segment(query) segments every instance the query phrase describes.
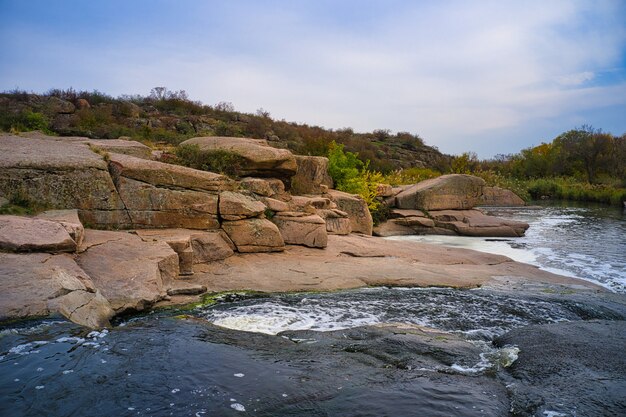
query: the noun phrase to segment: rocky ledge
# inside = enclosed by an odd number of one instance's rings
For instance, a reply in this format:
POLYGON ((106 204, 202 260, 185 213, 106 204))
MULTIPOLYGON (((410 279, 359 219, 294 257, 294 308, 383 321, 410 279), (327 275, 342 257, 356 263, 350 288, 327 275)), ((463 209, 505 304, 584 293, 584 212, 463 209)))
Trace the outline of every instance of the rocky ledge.
POLYGON ((599 291, 594 285, 554 275, 500 256, 462 250, 387 241, 370 235, 437 233, 483 236, 520 236, 529 225, 489 217, 472 208, 483 201, 484 180, 466 175, 449 175, 400 189, 380 185, 379 195, 391 208, 391 219, 374 229, 368 206, 360 197, 331 189, 333 183, 327 173, 328 159, 317 157, 293 156, 289 151, 274 149, 263 141, 241 138, 196 138, 187 142, 203 149, 234 152, 247 161, 234 180, 223 175, 165 163, 143 145, 133 141, 51 137, 36 133, 23 136, 0 135, 0 195, 4 204, 16 201, 50 209, 34 217, 0 216, 0 321, 59 313, 77 323, 92 327, 108 326, 111 317, 160 305, 186 302, 207 291, 241 290, 276 291, 331 290, 375 285, 476 287, 504 277, 516 281, 530 280, 548 285, 565 285, 599 291))

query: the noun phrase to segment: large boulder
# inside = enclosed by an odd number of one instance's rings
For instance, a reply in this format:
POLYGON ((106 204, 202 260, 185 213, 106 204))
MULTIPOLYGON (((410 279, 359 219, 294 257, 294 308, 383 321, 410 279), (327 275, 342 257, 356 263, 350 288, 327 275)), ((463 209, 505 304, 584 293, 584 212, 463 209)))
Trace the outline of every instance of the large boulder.
POLYGON ((249 191, 259 196, 283 199, 289 195, 285 193, 285 188, 284 184, 281 180, 274 178, 261 178, 245 177, 240 182, 240 186, 244 189, 249 191))
POLYGON ((485 214, 477 210, 443 210, 429 212, 437 227, 443 228, 451 230, 460 235, 482 237, 522 237, 529 226, 527 223, 485 215, 485 214))
POLYGON ((81 220, 93 226, 105 225, 113 223, 118 227, 128 227, 132 224, 109 174, 108 165, 102 156, 92 152, 82 138, 72 138, 61 140, 43 136, 28 138, 10 135, 0 135, 0 194, 11 200, 21 200, 31 204, 57 209, 77 209, 81 220))
POLYGON ((291 192, 296 195, 311 194, 321 194, 323 191, 333 187, 333 181, 328 172, 329 159, 325 157, 307 156, 296 155, 297 171, 296 175, 291 180, 291 192))
MULTIPOLYGON (((185 254, 190 249, 192 253, 191 264, 204 263, 224 259, 233 255, 235 247, 223 230, 210 231, 201 231, 185 229, 139 229, 134 232, 145 242, 165 241, 179 256, 179 267, 183 270, 181 264, 186 260, 181 258, 181 254, 185 254)), ((184 268, 189 267, 185 263, 184 268)))
POLYGON ((167 290, 179 274, 179 260, 175 251, 164 241, 145 242, 138 236, 129 233, 93 230, 86 230, 85 237, 77 262, 90 277, 95 287, 100 289, 104 297, 108 299, 113 309, 118 314, 128 311, 141 311, 166 296, 167 290))
POLYGON ((0 294, 0 321, 33 317, 46 316, 52 313, 60 313, 70 320, 82 325, 95 328, 107 327, 114 313, 109 303, 95 288, 88 274, 75 263, 71 256, 65 254, 55 255, 41 253, 25 254, 16 254, 0 253, 0 294))
POLYGON ((227 137, 197 137, 182 142, 181 145, 198 145, 201 151, 207 152, 216 151, 224 151, 232 153, 239 156, 244 162, 237 169, 237 175, 241 177, 247 176, 260 177, 273 177, 285 180, 290 178, 297 173, 297 164, 293 154, 289 151, 285 149, 279 149, 271 147, 265 140, 247 138, 227 137))
POLYGON ((7 215, 5 216, 0 216, 0 250, 4 250, 16 252, 49 252, 53 253, 64 252, 75 252, 77 248, 77 243, 70 235, 64 226, 54 221, 39 219, 7 215))
POLYGON ((317 248, 325 248, 327 245, 327 234, 325 221, 319 215, 309 215, 305 213, 297 212, 282 212, 273 217, 271 221, 276 224, 285 242, 285 243, 317 248))
POLYGON ((350 219, 352 232, 358 233, 362 233, 366 235, 372 235, 373 225, 373 221, 366 202, 359 196, 346 193, 341 191, 333 190, 329 190, 329 195, 332 201, 336 204, 338 209, 346 213, 350 219))
POLYGON ((511 190, 498 187, 491 187, 485 186, 483 189, 483 194, 481 198, 480 205, 489 206, 496 206, 507 207, 524 206, 526 202, 511 190))
POLYGON ((222 175, 154 161, 150 161, 125 155, 112 155, 110 159, 110 171, 134 227, 139 228, 169 228, 214 229, 219 228, 218 216, 218 192, 222 190, 234 189, 235 183, 222 175))
POLYGON ((262 202, 253 199, 241 193, 227 191, 221 193, 219 197, 219 214, 221 218, 228 221, 241 220, 247 218, 259 217, 265 211, 266 207, 262 202))
POLYGON ((460 210, 472 208, 479 204, 485 183, 483 179, 474 176, 461 174, 450 174, 423 181, 408 188, 396 195, 395 199, 397 208, 404 209, 443 210, 460 210))
POLYGON ((114 177, 123 177, 146 183, 157 187, 178 190, 187 190, 216 193, 223 191, 232 190, 236 189, 236 183, 223 175, 160 162, 147 160, 126 155, 118 154, 110 154, 110 160, 111 172, 114 177))
POLYGON ((352 231, 351 221, 349 216, 347 213, 337 209, 319 209, 315 212, 326 222, 326 230, 328 234, 345 235, 350 234, 352 231))
POLYGON ((284 241, 277 226, 268 220, 259 218, 248 219, 235 221, 226 221, 222 223, 222 227, 239 252, 243 253, 258 252, 275 252, 284 250, 284 241))

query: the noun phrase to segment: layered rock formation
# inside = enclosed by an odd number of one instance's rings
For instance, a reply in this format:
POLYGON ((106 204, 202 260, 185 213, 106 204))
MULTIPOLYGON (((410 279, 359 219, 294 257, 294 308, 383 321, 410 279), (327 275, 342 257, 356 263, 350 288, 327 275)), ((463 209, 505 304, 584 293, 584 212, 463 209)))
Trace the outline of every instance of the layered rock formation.
POLYGON ((220 151, 224 151, 232 153, 242 158, 244 162, 237 169, 237 175, 241 177, 249 176, 258 177, 275 177, 283 179, 291 178, 297 171, 297 164, 294 156, 290 151, 271 147, 265 140, 245 138, 227 137, 199 137, 186 140, 180 145, 197 145, 201 151, 205 152, 220 151))
POLYGON ((328 173, 329 159, 324 157, 306 156, 296 155, 297 171, 296 175, 291 180, 291 189, 292 193, 301 195, 306 194, 321 194, 333 188, 333 181, 328 173))
MULTIPOLYGON (((273 283, 268 271, 255 271, 269 281, 258 286, 245 284, 248 289, 279 289, 287 274, 309 274, 305 284, 321 289, 344 288, 385 282, 402 283, 409 275, 401 271, 416 261, 412 258, 397 269, 375 259, 402 254, 396 245, 347 237, 342 242, 328 236, 360 233, 363 239, 372 234, 372 218, 365 201, 359 196, 328 189, 327 159, 310 157, 295 158, 287 151, 274 149, 259 141, 235 138, 201 138, 193 143, 226 145, 251 159, 244 173, 264 176, 232 180, 225 176, 152 160, 144 146, 126 141, 96 141, 83 138, 55 138, 39 135, 24 137, 0 135, 0 193, 5 201, 18 201, 54 208, 35 217, 0 216, 0 262, 0 292, 9 295, 0 302, 0 320, 58 313, 89 328, 107 326, 112 315, 143 310, 172 298, 202 293, 208 289, 233 288, 244 282, 232 273, 246 274, 256 261, 270 265, 273 259, 280 259, 282 271, 273 283), (300 252, 287 244, 321 249, 327 255, 290 258, 300 252), (310 262, 328 264, 328 270, 319 275, 317 266, 304 273, 300 268, 310 262), (297 162, 302 168, 290 193, 281 179, 292 180, 297 162), (135 229, 128 232, 92 229, 135 229), (362 265, 357 275, 351 268, 356 264, 362 265), (309 284, 308 279, 323 281, 309 284), (257 255, 232 256, 240 253, 257 255), (327 248, 331 241, 336 248, 327 248), (305 194, 293 195, 298 190, 305 194)), ((375 229, 381 235, 425 233, 520 236, 528 225, 493 218, 468 208, 480 201, 482 180, 469 176, 451 175, 400 189, 379 185, 380 198, 392 206, 390 220, 375 229)), ((482 278, 488 273, 479 268, 482 278)))
POLYGON ((398 190, 394 197, 394 190, 380 189, 384 196, 389 195, 384 202, 390 207, 389 219, 375 228, 374 233, 379 236, 427 234, 459 235, 485 237, 522 237, 529 225, 522 222, 508 220, 486 215, 478 210, 471 210, 475 206, 489 202, 495 205, 521 205, 507 203, 524 203, 521 199, 508 190, 499 189, 495 187, 485 187, 483 179, 469 175, 451 174, 432 179, 398 190), (483 193, 488 188, 487 194, 483 193))

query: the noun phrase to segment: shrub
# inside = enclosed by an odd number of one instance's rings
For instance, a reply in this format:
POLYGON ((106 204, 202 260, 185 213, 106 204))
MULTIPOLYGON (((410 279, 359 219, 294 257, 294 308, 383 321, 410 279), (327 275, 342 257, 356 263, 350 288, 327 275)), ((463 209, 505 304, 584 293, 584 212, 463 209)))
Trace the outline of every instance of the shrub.
POLYGON ((438 177, 442 174, 438 171, 426 168, 409 168, 407 169, 402 169, 390 172, 384 176, 383 182, 392 185, 400 185, 415 184, 424 180, 438 177))
POLYGON ((196 169, 224 174, 232 177, 236 177, 238 172, 245 165, 245 159, 239 155, 224 150, 202 151, 198 145, 192 144, 188 145, 180 145, 176 150, 176 154, 181 164, 196 169))

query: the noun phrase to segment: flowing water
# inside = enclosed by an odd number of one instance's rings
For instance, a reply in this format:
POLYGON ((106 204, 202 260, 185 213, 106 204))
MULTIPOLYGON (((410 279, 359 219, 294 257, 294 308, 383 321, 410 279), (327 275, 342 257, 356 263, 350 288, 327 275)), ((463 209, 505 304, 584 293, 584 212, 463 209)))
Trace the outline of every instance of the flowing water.
POLYGON ((389 239, 416 241, 466 248, 505 255, 517 261, 534 264, 546 270, 560 274, 581 278, 600 284, 616 292, 626 293, 626 210, 616 207, 568 202, 568 206, 547 205, 516 208, 489 208, 486 212, 501 217, 524 221, 530 224, 525 236, 520 238, 506 238, 500 239, 453 236, 397 236, 389 239))
MULTIPOLYGON (((91 332, 62 320, 29 322, 0 330, 0 416, 210 416, 247 415, 270 416, 485 416, 508 415, 510 406, 505 388, 493 375, 502 361, 515 361, 516 346, 494 347, 490 341, 512 329, 530 325, 597 319, 615 320, 624 318, 610 309, 582 304, 575 300, 546 294, 532 296, 483 290, 376 288, 332 293, 279 294, 261 297, 229 297, 229 301, 188 311, 161 311, 125 319, 109 331, 91 332), (403 331, 371 330, 388 323, 404 323, 446 331, 419 341, 403 338, 403 331)), ((620 213, 605 215, 590 207, 574 208, 547 207, 540 209, 500 209, 497 214, 526 220, 532 225, 525 238, 496 241, 484 239, 444 241, 433 237, 437 242, 506 252, 548 268, 563 270, 603 284, 617 291, 624 291, 624 216, 620 213)))

